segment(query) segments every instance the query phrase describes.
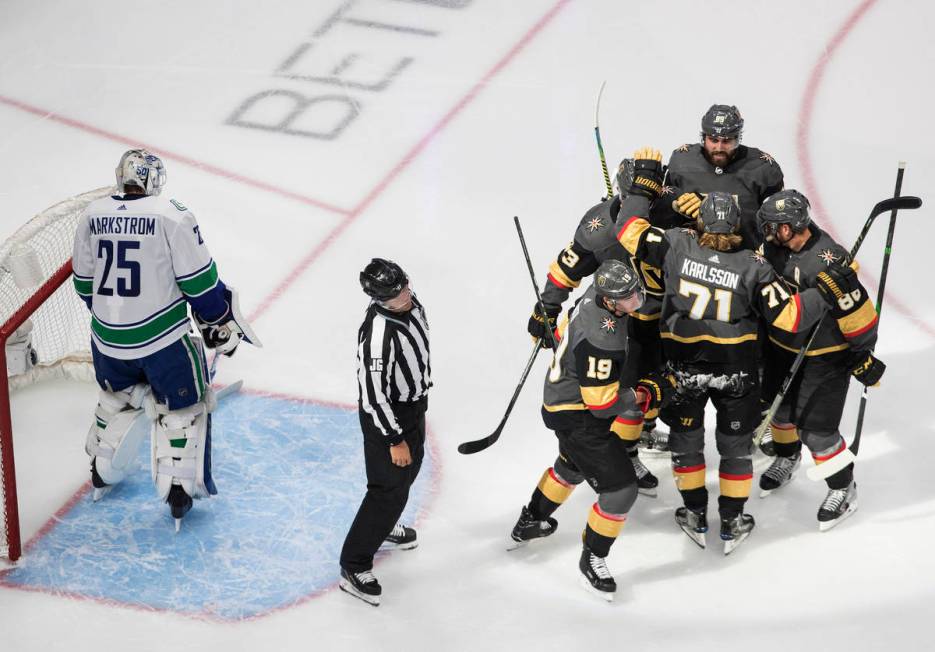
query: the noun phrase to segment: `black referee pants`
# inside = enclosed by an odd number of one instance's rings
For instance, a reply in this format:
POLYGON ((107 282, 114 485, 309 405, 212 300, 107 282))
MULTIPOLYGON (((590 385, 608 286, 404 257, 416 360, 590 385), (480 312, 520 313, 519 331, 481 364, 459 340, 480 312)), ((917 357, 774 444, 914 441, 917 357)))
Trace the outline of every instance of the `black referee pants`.
POLYGON ((382 432, 373 422, 372 417, 360 408, 359 416, 363 433, 365 462, 367 477, 367 491, 344 542, 340 559, 341 567, 352 572, 360 572, 372 569, 373 557, 400 517, 407 503, 410 487, 418 476, 424 456, 426 398, 416 402, 392 404, 392 410, 410 450, 412 463, 405 467, 395 466, 392 462, 390 452, 382 432))

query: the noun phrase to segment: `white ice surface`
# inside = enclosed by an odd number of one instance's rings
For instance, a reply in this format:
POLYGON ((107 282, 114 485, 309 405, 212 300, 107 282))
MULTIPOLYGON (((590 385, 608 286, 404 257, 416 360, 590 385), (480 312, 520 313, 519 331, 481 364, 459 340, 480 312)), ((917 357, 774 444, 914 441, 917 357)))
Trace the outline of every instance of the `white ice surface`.
MULTIPOLYGON (((254 621, 223 625, 7 588, 0 589, 0 647, 4 650, 171 650, 594 649, 598 646, 658 650, 707 645, 754 649, 927 649, 935 585, 935 492, 930 481, 935 422, 925 406, 931 400, 935 306, 928 264, 935 157, 931 114, 935 8, 922 0, 893 2, 617 2, 609 0, 450 1, 410 2, 400 0, 148 3, 9 0, 0 4, 0 231, 6 236, 33 214, 67 196, 107 184, 125 144, 143 142, 164 154, 171 193, 195 211, 224 279, 237 287, 267 348, 243 351, 221 368, 221 382, 243 377, 252 389, 344 402, 355 401, 354 338, 365 304, 355 277, 370 256, 393 257, 407 268, 431 318, 435 382, 429 416, 440 452, 441 491, 420 532, 420 549, 379 563, 384 605, 375 610, 336 591, 254 621), (878 350, 890 367, 882 387, 872 392, 858 469, 861 509, 840 527, 819 535, 814 515, 825 488, 800 476, 792 486, 748 505, 759 527, 732 557, 698 549, 676 529, 671 513, 680 502, 663 462, 649 462, 662 481, 659 499, 639 499, 608 561, 621 590, 611 607, 594 599, 577 586, 578 537, 593 497, 583 486, 558 513, 560 529, 549 541, 507 555, 502 542, 556 446, 537 415, 544 361, 540 360, 498 445, 469 459, 455 453, 456 443, 484 435, 497 425, 530 346, 524 330, 532 293, 510 218, 519 213, 539 276, 603 189, 593 139, 594 100, 603 79, 602 133, 610 165, 643 144, 667 151, 697 138, 699 117, 712 102, 738 104, 748 122, 744 140, 773 154, 785 170, 787 186, 806 190, 822 209, 815 218, 849 246, 874 202, 891 194, 897 160, 908 161, 903 193, 923 196, 927 207, 899 217, 878 350), (245 98, 271 89, 352 96, 361 114, 336 140, 326 141, 223 124, 245 98), (346 65, 361 79, 378 80, 403 56, 414 60, 380 92, 277 77, 277 69, 308 43, 292 74, 326 76, 351 51, 360 56, 346 65), (313 33, 344 4, 349 16, 419 27, 435 36, 339 24, 321 36, 313 33), (799 141, 805 97, 813 97, 807 131, 799 141), (810 77, 821 57, 830 54, 820 78, 810 77)), ((85 480, 84 436, 94 388, 56 404, 55 415, 27 400, 14 405, 24 536, 33 535, 85 480)), ((858 256, 869 278, 878 276, 885 235, 884 215, 858 256)), ((850 438, 859 394, 853 387, 842 430, 850 438)))

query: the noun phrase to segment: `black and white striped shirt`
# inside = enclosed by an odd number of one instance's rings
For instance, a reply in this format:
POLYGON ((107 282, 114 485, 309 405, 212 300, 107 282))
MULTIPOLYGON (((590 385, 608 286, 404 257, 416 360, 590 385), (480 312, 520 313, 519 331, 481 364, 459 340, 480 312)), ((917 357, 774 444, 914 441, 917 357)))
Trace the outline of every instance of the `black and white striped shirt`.
POLYGON ((394 412, 394 404, 415 402, 425 397, 432 384, 428 334, 429 329, 424 309, 413 294, 413 307, 408 313, 395 313, 371 302, 358 335, 358 375, 360 408, 370 415, 392 445, 402 441, 402 430, 394 412))

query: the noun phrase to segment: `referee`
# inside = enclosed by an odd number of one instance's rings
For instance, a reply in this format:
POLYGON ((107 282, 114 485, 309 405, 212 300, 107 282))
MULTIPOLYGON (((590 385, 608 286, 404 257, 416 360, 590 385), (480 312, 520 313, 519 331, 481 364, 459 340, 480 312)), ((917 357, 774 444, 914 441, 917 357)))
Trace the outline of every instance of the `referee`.
POLYGON ((411 549, 418 545, 415 530, 396 522, 406 506, 410 487, 418 475, 424 455, 425 417, 428 390, 432 385, 430 374, 428 327, 424 309, 409 288, 409 279, 400 266, 389 260, 374 257, 359 275, 363 291, 372 298, 358 336, 359 417, 363 433, 367 491, 344 543, 340 559, 341 570, 340 589, 375 606, 379 605, 382 588, 372 573, 373 557, 379 548, 411 549))

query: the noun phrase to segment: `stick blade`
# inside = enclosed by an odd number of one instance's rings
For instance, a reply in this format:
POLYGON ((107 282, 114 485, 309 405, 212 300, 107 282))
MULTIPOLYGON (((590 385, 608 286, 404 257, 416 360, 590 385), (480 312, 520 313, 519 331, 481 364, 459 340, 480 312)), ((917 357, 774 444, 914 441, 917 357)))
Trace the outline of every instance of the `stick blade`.
POLYGON ((468 455, 476 453, 486 449, 496 441, 496 438, 492 439, 489 436, 481 439, 461 443, 458 447, 458 452, 465 455, 468 455))
POLYGON ((813 481, 821 481, 842 470, 852 463, 856 460, 856 456, 850 449, 846 449, 826 462, 809 468, 806 473, 807 477, 813 481))
POLYGON ((908 210, 917 209, 922 206, 922 199, 916 196, 902 196, 887 199, 882 201, 877 204, 874 210, 875 215, 896 210, 908 210))

